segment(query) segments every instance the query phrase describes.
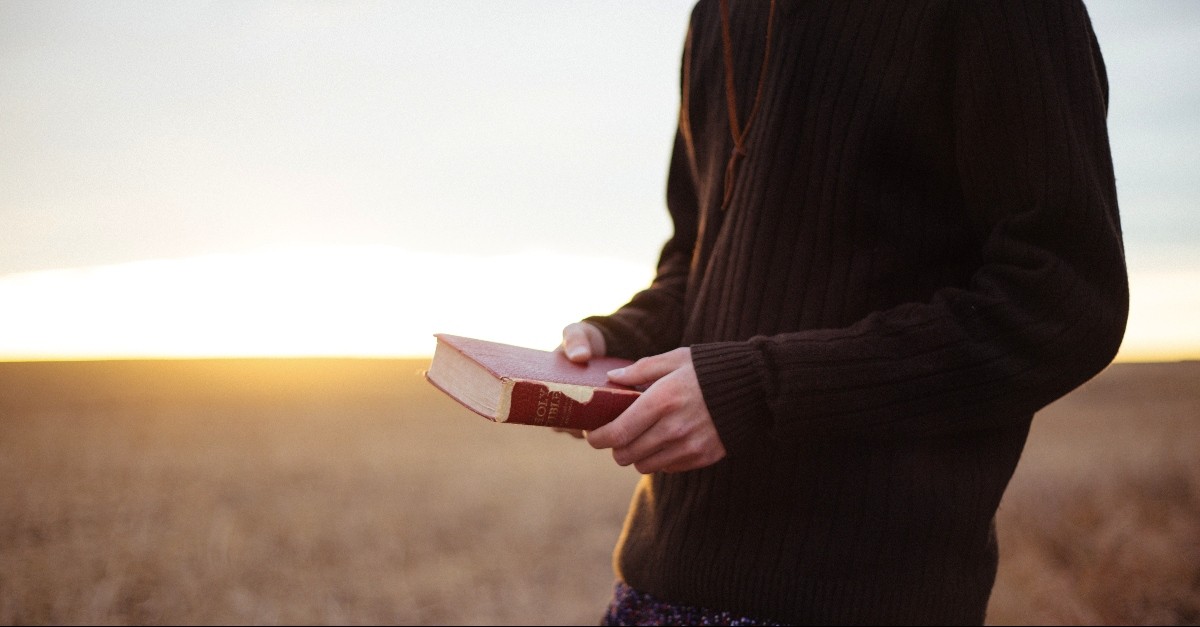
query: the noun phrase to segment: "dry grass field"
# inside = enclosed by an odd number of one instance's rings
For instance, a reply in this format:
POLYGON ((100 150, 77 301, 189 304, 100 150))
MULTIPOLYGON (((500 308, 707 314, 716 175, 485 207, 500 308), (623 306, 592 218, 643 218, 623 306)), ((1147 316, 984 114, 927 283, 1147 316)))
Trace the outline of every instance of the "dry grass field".
MULTIPOLYGON (((420 379, 421 361, 363 360, 238 360, 214 361, 0 364, 0 624, 201 623, 596 624, 611 589, 610 554, 637 474, 567 436, 531 427, 489 424, 439 395, 420 379)), ((1200 363, 1118 365, 1039 415, 1024 459, 1000 512, 1002 566, 989 617, 992 624, 1196 624, 1200 614, 1200 363)))

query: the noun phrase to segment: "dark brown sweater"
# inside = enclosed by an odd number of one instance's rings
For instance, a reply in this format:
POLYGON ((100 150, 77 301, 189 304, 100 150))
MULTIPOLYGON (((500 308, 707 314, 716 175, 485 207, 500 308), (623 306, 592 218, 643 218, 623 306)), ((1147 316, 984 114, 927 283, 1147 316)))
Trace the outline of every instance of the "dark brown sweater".
MULTIPOLYGON (((1104 66, 1085 9, 1078 1, 912 1, 780 0, 761 104, 727 210, 721 208, 725 165, 733 147, 726 110, 718 3, 702 0, 692 15, 682 112, 666 192, 675 233, 664 247, 654 284, 614 314, 588 319, 602 328, 612 354, 635 358, 690 345, 699 382, 729 456, 713 466, 690 472, 647 476, 638 488, 615 559, 619 576, 635 588, 670 601, 797 623, 982 623, 997 564, 993 517, 1022 450, 1033 414, 1110 364, 1123 335, 1128 297, 1114 180, 1106 129, 1107 87, 1104 66)), ((767 1, 732 3, 732 35, 739 113, 751 111, 767 23, 767 1)))

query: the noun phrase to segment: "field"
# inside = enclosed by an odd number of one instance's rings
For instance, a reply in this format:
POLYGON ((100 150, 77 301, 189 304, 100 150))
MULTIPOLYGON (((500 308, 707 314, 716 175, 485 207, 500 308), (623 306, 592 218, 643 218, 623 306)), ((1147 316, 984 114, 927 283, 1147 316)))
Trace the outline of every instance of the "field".
MULTIPOLYGON (((439 395, 419 377, 425 362, 394 360, 237 360, 0 364, 0 623, 201 623, 596 624, 611 589, 610 555, 637 474, 573 438, 532 427, 489 424, 439 395)), ((988 616, 992 624, 1195 624, 1200 621, 1200 379, 1200 361, 1171 364, 1119 364, 1039 415, 1021 466, 1000 510, 1001 571, 988 616)))

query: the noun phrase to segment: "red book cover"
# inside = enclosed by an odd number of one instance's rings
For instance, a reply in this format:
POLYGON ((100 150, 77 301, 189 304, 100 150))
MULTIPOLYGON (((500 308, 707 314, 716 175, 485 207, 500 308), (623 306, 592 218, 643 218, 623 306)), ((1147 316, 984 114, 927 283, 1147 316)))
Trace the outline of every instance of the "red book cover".
POLYGON ((631 361, 610 357, 594 358, 586 364, 571 362, 561 352, 540 350, 445 334, 437 334, 438 345, 426 377, 433 385, 470 409, 493 421, 588 430, 594 429, 614 419, 641 394, 635 389, 608 381, 606 371, 628 365, 631 361))

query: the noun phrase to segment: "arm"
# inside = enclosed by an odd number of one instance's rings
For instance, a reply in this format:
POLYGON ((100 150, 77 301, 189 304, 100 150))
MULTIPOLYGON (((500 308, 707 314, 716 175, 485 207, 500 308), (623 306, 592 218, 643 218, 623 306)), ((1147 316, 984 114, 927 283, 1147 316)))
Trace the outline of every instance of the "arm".
POLYGON ((851 326, 692 346, 692 358, 705 399, 726 447, 733 452, 761 433, 786 440, 934 434, 991 427, 1028 416, 1090 378, 1111 362, 1122 339, 1127 314, 1128 294, 1112 166, 1105 123, 1107 95, 1102 62, 1085 13, 1077 2, 1031 3, 960 3, 956 37, 954 114, 956 154, 965 210, 984 237, 980 264, 967 287, 941 289, 927 302, 910 303, 870 315, 851 326))

